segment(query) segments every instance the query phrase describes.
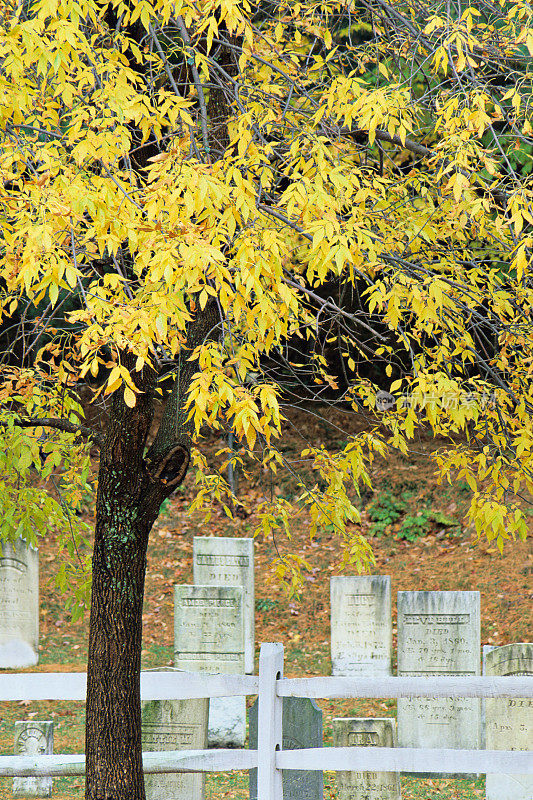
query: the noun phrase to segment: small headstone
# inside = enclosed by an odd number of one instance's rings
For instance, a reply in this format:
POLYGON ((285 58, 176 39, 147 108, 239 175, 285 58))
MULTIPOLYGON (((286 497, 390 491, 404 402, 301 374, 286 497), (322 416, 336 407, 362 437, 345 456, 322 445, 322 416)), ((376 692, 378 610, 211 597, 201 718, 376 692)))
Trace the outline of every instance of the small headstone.
MULTIPOLYGON (((307 698, 283 697, 282 717, 283 737, 282 746, 284 750, 312 748, 323 747, 322 712, 314 701, 307 698)), ((283 800, 323 800, 323 775, 322 771, 298 770, 283 770, 283 800)), ((249 708, 249 749, 256 749, 258 740, 258 700, 249 708)), ((249 800, 257 800, 257 769, 251 769, 249 775, 249 800)))
MULTIPOLYGON (((14 751, 15 755, 33 756, 53 754, 53 731, 54 725, 53 721, 33 721, 15 721, 15 728, 14 751)), ((13 797, 50 797, 52 793, 52 778, 46 777, 15 777, 13 781, 13 797)))
MULTIPOLYGON (((334 747, 364 746, 396 747, 396 720, 388 718, 338 718, 332 720, 334 747)), ((336 776, 338 800, 400 800, 401 796, 399 774, 394 772, 377 772, 339 771, 336 776)))
MULTIPOLYGON (((530 750, 533 739, 533 699, 506 698, 486 699, 486 750, 530 750)), ((495 648, 484 654, 484 674, 494 676, 506 676, 533 675, 533 643, 517 643, 495 648)), ((486 800, 531 800, 533 796, 533 775, 521 774, 486 774, 486 800)))
MULTIPOLYGON (((182 670, 229 674, 244 674, 243 587, 227 587, 176 585, 174 589, 175 595, 175 607, 174 630, 175 667, 182 670)), ((211 698, 208 743, 210 747, 244 746, 246 732, 246 711, 245 696, 211 698)))
MULTIPOLYGON (((456 591, 429 591, 425 592, 398 592, 398 676, 457 676, 480 675, 480 592, 456 591)), ((478 698, 447 699, 443 698, 413 698, 398 699, 398 734, 400 747, 424 748, 479 749, 481 742, 481 705, 478 698)), ((454 776, 443 773, 443 778, 454 776)))
POLYGON ((331 654, 333 675, 344 676, 366 675, 370 676, 391 675, 392 644, 391 597, 391 576, 361 576, 359 577, 331 577, 330 582, 331 608, 331 654))
POLYGON ((0 668, 18 668, 32 666, 38 663, 39 607, 39 583, 38 550, 27 546, 21 539, 14 544, 6 542, 0 543, 0 668))
MULTIPOLYGON (((148 701, 142 704, 142 743, 143 751, 190 750, 205 749, 207 745, 207 730, 209 706, 209 698, 203 699, 165 700, 148 701)), ((167 774, 145 774, 145 782, 146 800, 205 800, 205 773, 169 773, 167 774)), ((164 667, 156 671, 181 672, 172 668, 164 667)))
POLYGON ((254 673, 255 630, 254 616, 255 608, 254 581, 254 540, 247 538, 221 537, 202 537, 194 536, 193 541, 193 581, 195 585, 226 586, 243 586, 244 593, 245 673, 254 673))

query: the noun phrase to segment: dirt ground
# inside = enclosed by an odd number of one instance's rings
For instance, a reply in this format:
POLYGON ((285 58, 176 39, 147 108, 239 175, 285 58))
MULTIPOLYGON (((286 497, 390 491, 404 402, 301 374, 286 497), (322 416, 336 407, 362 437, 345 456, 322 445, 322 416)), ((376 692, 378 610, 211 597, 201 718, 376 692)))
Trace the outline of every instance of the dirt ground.
MULTIPOLYGON (((502 555, 484 542, 476 543, 464 520, 470 490, 463 482, 438 487, 430 455, 443 443, 422 438, 410 458, 396 455, 375 464, 373 473, 374 493, 361 499, 362 531, 370 537, 376 561, 373 573, 392 576, 394 652, 396 647, 396 591, 401 590, 478 590, 481 595, 481 643, 495 645, 532 640, 531 612, 533 561, 532 541, 510 543, 502 555)), ((283 642, 285 649, 285 674, 289 677, 331 674, 330 643, 329 577, 350 572, 340 569, 338 538, 331 530, 322 531, 310 542, 308 519, 302 514, 296 518, 291 540, 265 541, 261 535, 256 538, 256 662, 261 642, 283 642), (302 555, 310 564, 299 598, 289 599, 283 589, 272 579, 271 565, 277 549, 302 555)), ((262 476, 253 472, 249 480, 239 480, 239 496, 246 500, 246 515, 230 520, 217 508, 207 526, 198 515, 186 512, 194 487, 192 479, 172 498, 153 531, 149 547, 143 627, 143 668, 172 664, 173 628, 173 583, 192 583, 192 541, 194 535, 251 536, 256 524, 255 508, 263 495, 271 491, 288 499, 295 493, 294 479, 280 477, 275 486, 264 486, 262 476)), ((56 534, 53 530, 44 532, 40 547, 41 612, 40 623, 40 663, 33 671, 84 671, 87 653, 88 615, 72 624, 54 582, 58 567, 56 534)), ((14 720, 55 719, 55 753, 84 752, 82 703, 0 703, 0 753, 13 753, 14 720)), ((424 779, 402 776, 402 800, 473 800, 484 796, 484 781, 424 779)), ((365 701, 320 701, 324 716, 324 743, 331 746, 331 719, 336 716, 395 716, 396 702, 386 699, 365 701)), ((286 459, 296 458, 301 437, 330 444, 332 438, 343 439, 333 426, 340 421, 332 416, 332 427, 303 425, 297 414, 292 423, 293 432, 283 441, 286 459)), ((227 773, 207 777, 207 798, 248 798, 247 774, 227 773)), ((55 779, 53 796, 62 800, 83 796, 82 779, 55 779)), ((325 774, 325 799, 336 797, 334 773, 325 774)), ((0 779, 0 800, 11 800, 12 779, 0 779)), ((219 437, 206 440, 204 449, 212 456, 221 444, 219 437)), ((364 423, 354 418, 354 427, 364 423)))

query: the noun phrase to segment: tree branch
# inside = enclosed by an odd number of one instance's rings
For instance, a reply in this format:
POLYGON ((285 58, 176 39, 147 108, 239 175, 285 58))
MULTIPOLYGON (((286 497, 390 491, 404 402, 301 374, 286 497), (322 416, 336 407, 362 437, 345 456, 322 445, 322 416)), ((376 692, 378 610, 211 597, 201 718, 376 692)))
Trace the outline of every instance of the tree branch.
MULTIPOLYGON (((104 441, 102 435, 87 426, 72 423, 66 419, 54 418, 21 418, 16 421, 15 425, 22 428, 37 427, 46 427, 80 435, 93 440, 92 441, 100 449, 104 441)), ((7 423, 0 421, 0 427, 7 427, 7 423)))
POLYGON ((185 345, 178 355, 176 361, 176 374, 172 390, 167 401, 156 436, 146 455, 146 460, 148 464, 154 465, 169 452, 169 448, 179 444, 185 447, 190 447, 194 425, 192 421, 188 419, 188 412, 184 406, 193 374, 198 371, 198 363, 196 359, 191 360, 191 355, 197 346, 217 337, 218 326, 220 321, 217 303, 211 299, 206 305, 203 311, 199 311, 193 321, 189 323, 187 333, 187 340, 185 345))

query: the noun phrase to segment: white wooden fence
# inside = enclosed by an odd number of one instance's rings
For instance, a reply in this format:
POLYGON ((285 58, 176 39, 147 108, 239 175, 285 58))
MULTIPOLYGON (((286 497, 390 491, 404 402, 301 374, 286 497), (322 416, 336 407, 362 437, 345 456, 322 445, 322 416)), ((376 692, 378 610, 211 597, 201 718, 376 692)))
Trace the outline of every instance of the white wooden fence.
MULTIPOLYGON (((146 672, 141 674, 141 695, 143 700, 259 695, 257 750, 219 750, 150 752, 143 755, 144 771, 148 773, 192 772, 212 772, 258 768, 258 800, 282 800, 282 769, 428 772, 451 773, 510 773, 533 774, 533 751, 506 751, 356 747, 331 747, 282 751, 282 697, 306 697, 313 698, 408 697, 533 698, 533 677, 432 677, 348 678, 326 677, 295 679, 283 679, 283 644, 262 644, 260 655, 259 676, 228 676, 193 673, 146 672)), ((0 701, 65 700, 83 701, 85 697, 86 673, 43 673, 0 674, 0 701)), ((84 755, 0 756, 0 776, 71 776, 84 774, 85 762, 84 755)))

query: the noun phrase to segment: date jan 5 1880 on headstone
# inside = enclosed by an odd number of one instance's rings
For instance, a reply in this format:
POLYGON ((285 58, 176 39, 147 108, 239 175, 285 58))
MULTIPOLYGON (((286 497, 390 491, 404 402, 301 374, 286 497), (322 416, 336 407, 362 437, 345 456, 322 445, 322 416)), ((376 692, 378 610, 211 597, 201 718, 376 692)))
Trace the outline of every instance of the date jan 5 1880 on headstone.
MULTIPOLYGON (((15 721, 15 734, 14 749, 15 755, 27 756, 48 755, 53 754, 53 743, 54 721, 15 721)), ((18 777, 13 779, 13 797, 50 797, 52 793, 52 777, 18 777)))
POLYGON ((39 583, 38 550, 27 546, 21 539, 14 544, 7 542, 1 543, 0 558, 0 668, 19 668, 32 666, 38 663, 39 606, 39 583))
MULTIPOLYGON (((307 698, 284 697, 282 709, 283 750, 323 747, 323 733, 322 712, 313 701, 307 698)), ((323 775, 322 771, 298 770, 283 770, 283 800, 323 800, 323 775)), ((256 749, 258 740, 258 700, 249 708, 249 749, 256 749)), ((251 769, 249 775, 249 800, 257 800, 257 769, 251 769)))
MULTIPOLYGON (((486 750, 530 750, 533 739, 533 698, 499 698, 486 700, 485 712, 486 726, 486 750)), ((533 643, 517 643, 495 648, 484 654, 484 675, 505 676, 533 675, 533 643)), ((486 800, 531 800, 533 796, 533 776, 525 774, 486 774, 486 800)))
MULTIPOLYGON (((452 675, 461 676, 480 675, 480 596, 478 591, 426 591, 416 592, 400 591, 398 595, 398 675, 430 677, 452 675)), ((398 699, 398 735, 400 747, 466 749, 479 749, 481 744, 481 700, 474 698, 413 698, 398 699)), ((454 777, 443 772, 441 777, 454 777)))

